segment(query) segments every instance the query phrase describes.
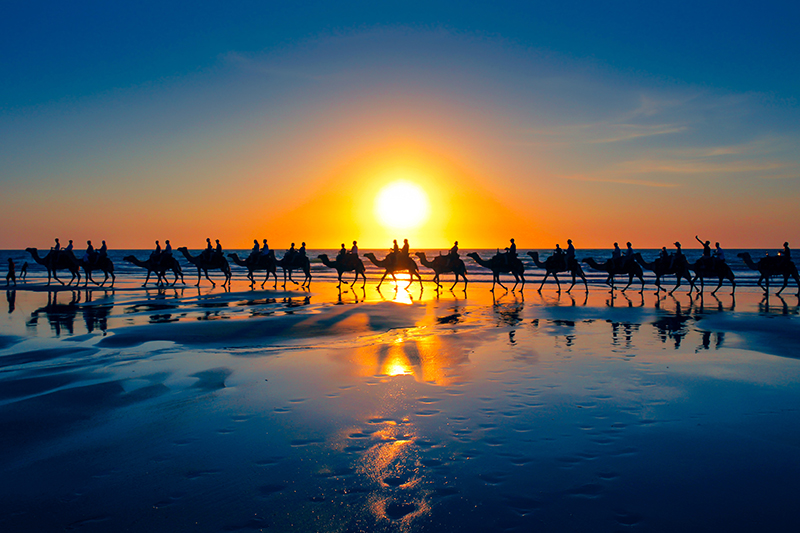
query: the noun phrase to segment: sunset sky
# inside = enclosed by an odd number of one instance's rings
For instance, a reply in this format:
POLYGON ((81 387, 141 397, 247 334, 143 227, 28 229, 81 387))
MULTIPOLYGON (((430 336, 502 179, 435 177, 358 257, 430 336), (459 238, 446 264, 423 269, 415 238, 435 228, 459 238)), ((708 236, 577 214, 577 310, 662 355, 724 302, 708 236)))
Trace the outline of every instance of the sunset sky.
POLYGON ((149 248, 155 239, 171 239, 174 246, 202 247, 206 237, 219 238, 226 248, 249 248, 253 238, 266 238, 278 249, 305 240, 310 248, 337 247, 358 238, 361 247, 389 247, 392 238, 408 237, 413 247, 449 247, 456 238, 463 248, 502 247, 514 236, 521 248, 551 247, 571 237, 579 248, 607 247, 630 239, 640 249, 692 241, 695 234, 730 248, 800 246, 800 31, 800 4, 793 2, 492 2, 201 2, 28 2, 4 4, 0 53, 0 248, 49 247, 54 239, 106 239, 112 248, 149 248), (383 187, 398 180, 416 183, 427 195, 429 212, 421 226, 399 230, 376 219, 375 202, 383 187))

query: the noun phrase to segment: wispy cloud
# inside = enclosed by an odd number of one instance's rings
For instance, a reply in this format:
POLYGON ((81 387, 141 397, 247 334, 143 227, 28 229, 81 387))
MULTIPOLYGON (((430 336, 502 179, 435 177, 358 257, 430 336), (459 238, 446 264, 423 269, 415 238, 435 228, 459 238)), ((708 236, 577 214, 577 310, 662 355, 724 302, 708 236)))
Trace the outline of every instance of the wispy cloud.
POLYGON ((663 182, 647 180, 628 179, 614 176, 610 173, 607 175, 587 175, 579 174, 564 176, 559 176, 563 179, 588 182, 594 182, 618 184, 662 188, 670 188, 679 187, 680 185, 676 183, 663 182))

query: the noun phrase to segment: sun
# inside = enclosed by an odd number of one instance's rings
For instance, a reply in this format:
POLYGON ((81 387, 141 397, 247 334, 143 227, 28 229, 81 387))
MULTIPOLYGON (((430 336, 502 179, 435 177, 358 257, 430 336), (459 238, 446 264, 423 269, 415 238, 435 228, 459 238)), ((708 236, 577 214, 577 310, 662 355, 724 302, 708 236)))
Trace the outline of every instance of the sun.
POLYGON ((380 191, 375 200, 375 214, 379 222, 388 229, 397 230, 406 230, 416 228, 423 224, 429 217, 429 204, 427 195, 423 189, 415 183, 404 180, 399 180, 388 184, 380 191))

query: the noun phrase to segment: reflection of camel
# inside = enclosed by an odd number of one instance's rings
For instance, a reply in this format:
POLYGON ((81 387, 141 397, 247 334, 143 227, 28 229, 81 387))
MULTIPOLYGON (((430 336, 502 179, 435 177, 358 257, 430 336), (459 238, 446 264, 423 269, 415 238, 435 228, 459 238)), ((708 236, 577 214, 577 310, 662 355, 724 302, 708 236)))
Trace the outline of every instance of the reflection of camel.
POLYGON ((92 262, 90 261, 80 260, 79 264, 83 269, 85 273, 85 286, 88 286, 89 281, 101 286, 105 284, 110 275, 112 279, 111 286, 113 287, 115 281, 114 266, 110 258, 106 257, 98 257, 96 261, 92 262), (103 271, 105 277, 103 283, 98 283, 92 279, 91 271, 103 271))
POLYGON ((661 283, 661 277, 668 275, 676 275, 676 286, 667 294, 672 295, 677 288, 680 287, 682 278, 685 278, 690 284, 689 294, 691 294, 694 288, 692 281, 691 273, 685 257, 681 257, 680 261, 674 261, 672 255, 668 258, 657 257, 653 262, 648 262, 643 259, 640 253, 636 252, 633 256, 639 264, 645 268, 651 271, 656 275, 656 279, 655 283, 657 287, 656 296, 662 290, 661 283))
POLYGON ((229 253, 228 257, 236 264, 248 269, 247 278, 251 281, 251 285, 255 285, 254 272, 265 270, 266 274, 265 280, 261 283, 262 288, 269 278, 271 273, 274 277, 276 286, 278 280, 277 275, 276 258, 275 260, 274 250, 269 250, 268 254, 259 254, 255 259, 251 256, 244 260, 240 259, 237 253, 229 253))
POLYGON ((397 281, 395 275, 397 272, 409 272, 409 279, 408 288, 413 282, 413 276, 417 277, 422 288, 422 281, 418 271, 418 266, 412 258, 393 252, 386 256, 383 260, 378 260, 373 253, 368 253, 364 254, 374 265, 385 270, 384 274, 381 279, 377 287, 379 289, 382 283, 385 279, 387 275, 391 275, 395 282, 397 281))
POLYGON ((583 281, 587 292, 588 292, 588 285, 582 268, 577 261, 572 261, 572 265, 567 265, 568 261, 564 257, 561 261, 557 256, 550 256, 543 262, 540 261, 538 252, 529 250, 528 254, 532 259, 537 267, 546 270, 546 274, 539 288, 541 290, 548 276, 552 275, 557 284, 558 292, 560 292, 560 283, 557 277, 557 272, 569 272, 572 277, 572 283, 566 292, 569 293, 576 283, 576 277, 580 277, 583 281))
POLYGON ((307 256, 298 254, 287 257, 290 254, 285 254, 284 257, 277 261, 276 265, 283 268, 284 276, 284 282, 283 286, 285 287, 288 274, 288 280, 297 285, 297 282, 291 279, 291 274, 293 270, 302 270, 305 276, 305 278, 301 286, 310 286, 311 277, 310 270, 310 261, 307 256))
POLYGON ((713 258, 701 258, 694 263, 689 265, 690 270, 696 272, 691 282, 695 285, 698 278, 700 279, 700 293, 702 294, 704 287, 704 278, 718 278, 718 286, 711 294, 715 294, 721 286, 725 278, 732 283, 732 295, 735 291, 735 281, 733 272, 727 264, 723 261, 714 260, 713 258))
POLYGON ((758 263, 754 263, 749 253, 745 252, 737 254, 745 263, 750 269, 759 271, 760 275, 758 282, 759 287, 768 292, 770 278, 776 276, 783 276, 784 281, 782 287, 777 293, 779 296, 786 287, 791 276, 798 285, 798 295, 800 295, 800 277, 795 263, 780 256, 769 256, 759 259, 758 263), (766 286, 761 283, 765 281, 766 286))
POLYGON ((348 253, 337 257, 335 261, 331 262, 326 254, 322 254, 318 256, 324 265, 337 271, 339 284, 340 287, 342 280, 342 273, 355 271, 355 277, 351 286, 354 286, 357 281, 360 274, 363 279, 362 287, 366 281, 364 264, 358 256, 348 253))
POLYGON ((63 285, 66 284, 57 277, 57 270, 69 270, 73 277, 68 284, 71 284, 77 278, 77 284, 80 280, 80 266, 73 253, 65 251, 61 251, 57 253, 57 257, 54 261, 54 252, 51 250, 44 258, 40 258, 36 248, 26 248, 26 250, 38 264, 42 265, 47 269, 48 277, 48 285, 50 285, 51 277, 63 285))
POLYGON ((434 270, 435 275, 433 280, 438 286, 440 285, 439 278, 441 274, 451 272, 455 274, 454 284, 451 286, 450 291, 454 288, 458 282, 459 276, 463 278, 465 285, 464 289, 466 290, 468 281, 466 277, 466 267, 463 261, 458 257, 453 257, 440 255, 436 257, 431 261, 428 260, 424 252, 416 252, 416 256, 419 258, 422 265, 430 269, 434 270))
POLYGON ((492 270, 493 276, 493 283, 490 290, 494 292, 495 284, 499 284, 504 289, 508 290, 501 282, 499 278, 499 273, 511 273, 514 277, 515 283, 511 290, 513 292, 521 280, 521 290, 524 289, 525 280, 524 275, 524 266, 519 258, 515 258, 507 260, 507 254, 498 253, 489 260, 483 260, 477 253, 473 252, 466 255, 483 267, 492 270))
POLYGON ((600 265, 592 258, 586 258, 582 261, 587 264, 593 269, 601 272, 605 272, 609 275, 605 283, 610 285, 613 292, 614 288, 614 278, 618 275, 628 275, 629 279, 628 283, 622 290, 622 292, 626 291, 632 283, 634 276, 638 278, 642 284, 642 289, 638 292, 643 292, 644 286, 643 272, 641 267, 636 261, 621 260, 615 263, 614 259, 609 259, 600 265))
POLYGON ((125 256, 123 260, 139 267, 147 269, 147 276, 143 286, 147 286, 151 273, 157 274, 157 284, 167 283, 166 278, 166 270, 172 270, 175 276, 175 278, 172 284, 174 286, 180 276, 181 283, 185 284, 181 267, 178 261, 170 255, 162 255, 158 262, 152 258, 142 261, 133 256, 125 256))
POLYGON ((201 270, 209 282, 215 287, 215 283, 208 275, 208 270, 221 270, 225 277, 225 280, 222 285, 225 286, 230 282, 232 275, 227 259, 222 255, 215 253, 208 254, 201 253, 196 256, 192 256, 186 247, 179 247, 177 250, 181 252, 187 260, 197 268, 198 272, 198 281, 196 286, 200 286, 201 274, 201 270))
POLYGON ((29 319, 25 324, 29 327, 34 327, 38 325, 39 315, 44 314, 56 336, 60 335, 63 327, 70 334, 74 334, 74 323, 80 303, 80 292, 76 291, 72 291, 72 297, 70 302, 66 304, 62 304, 58 303, 58 292, 48 291, 48 300, 46 305, 33 311, 29 319))

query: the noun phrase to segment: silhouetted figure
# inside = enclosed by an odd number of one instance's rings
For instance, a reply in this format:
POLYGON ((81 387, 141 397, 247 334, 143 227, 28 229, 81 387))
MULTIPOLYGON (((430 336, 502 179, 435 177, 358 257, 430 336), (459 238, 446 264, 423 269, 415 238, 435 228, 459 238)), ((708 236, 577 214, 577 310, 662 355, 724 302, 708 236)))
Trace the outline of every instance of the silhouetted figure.
POLYGON ((15 286, 16 285, 16 281, 15 266, 14 262, 12 258, 8 258, 8 272, 6 278, 6 285, 8 286, 12 281, 15 286))
POLYGON ((408 239, 404 239, 404 244, 401 250, 402 253, 405 258, 409 257, 410 248, 409 246, 408 239))
POLYGON ((203 257, 206 262, 210 261, 212 257, 213 253, 213 246, 212 246, 210 238, 206 239, 207 244, 206 248, 203 253, 203 257))
POLYGON ((267 239, 263 239, 263 243, 261 253, 263 255, 265 255, 269 253, 269 247, 267 243, 267 239))
POLYGON ((289 262, 293 261, 295 256, 297 255, 297 251, 295 247, 295 244, 296 243, 292 242, 290 248, 286 252, 283 259, 285 262, 289 262))
POLYGON ((622 263, 621 262, 622 253, 617 242, 613 244, 614 248, 612 252, 612 260, 615 265, 618 266, 622 263))
POLYGON ((634 253, 635 253, 632 247, 632 243, 631 242, 627 242, 626 244, 625 261, 627 263, 634 261, 634 253))
MULTIPOLYGON (((101 260, 106 258, 107 256, 107 252, 108 250, 107 245, 105 240, 102 240, 102 244, 100 249, 99 252, 99 257, 101 260)), ((167 241, 168 246, 169 245, 169 241, 167 241)))
POLYGON ((682 262, 686 260, 681 247, 681 243, 676 241, 674 244, 676 248, 676 252, 672 257, 672 261, 671 268, 674 268, 682 262))
POLYGON ((28 268, 28 264, 26 260, 22 265, 19 276, 20 281, 25 281, 26 279, 28 268))
POLYGON ((452 258, 458 258, 459 256, 459 252, 458 241, 455 241, 453 246, 449 251, 448 255, 452 258))
POLYGON ((68 245, 65 249, 66 252, 72 252, 74 247, 73 242, 74 241, 70 239, 68 245))
POLYGON ((396 239, 394 239, 393 242, 393 246, 391 251, 396 254, 399 254, 400 250, 396 239))
POLYGON ((165 261, 171 259, 172 257, 172 249, 171 244, 169 240, 165 240, 165 247, 162 253, 162 256, 165 261))
POLYGON ((514 261, 517 257, 517 249, 514 238, 510 238, 510 246, 505 248, 506 253, 505 254, 505 260, 506 266, 512 265, 514 261))
POLYGON ((222 258, 223 256, 223 250, 218 238, 215 241, 216 245, 215 249, 216 257, 218 258, 222 258))
POLYGON ((336 261, 343 261, 347 254, 347 251, 345 247, 344 243, 341 243, 341 246, 336 258, 336 261))
POLYGON ((355 239, 352 243, 352 246, 349 253, 357 257, 358 255, 358 249, 357 242, 355 239))
POLYGON ((160 243, 157 239, 155 242, 156 245, 155 248, 151 253, 150 258, 154 260, 154 261, 158 261, 160 259, 161 253, 161 248, 160 243))
POLYGON ((553 255, 555 263, 560 267, 566 267, 566 264, 564 255, 564 251, 560 248, 560 244, 557 242, 553 255))
POLYGON ((783 251, 781 255, 783 259, 783 262, 787 264, 791 262, 791 251, 789 247, 789 243, 788 242, 784 242, 783 247, 783 251))
POLYGON ((8 290, 6 291, 8 306, 8 313, 10 314, 14 312, 15 310, 15 306, 16 290, 8 290))
POLYGON ((93 264, 96 259, 95 252, 94 248, 90 240, 87 240, 87 248, 83 258, 86 263, 93 264))
POLYGON ((576 251, 571 239, 567 239, 568 246, 566 252, 566 257, 567 267, 571 269, 576 262, 576 257, 575 255, 576 251))
POLYGON ((251 254, 249 255, 252 257, 256 257, 259 253, 260 255, 260 247, 259 243, 256 238, 255 240, 254 238, 254 244, 251 250, 251 254))
POLYGON ((696 239, 703 247, 703 258, 710 258, 711 256, 711 252, 710 241, 706 240, 707 241, 702 241, 696 234, 696 239))
POLYGON ((717 261, 721 262, 725 262, 725 258, 724 253, 720 246, 720 242, 716 242, 715 245, 715 249, 713 254, 713 258, 717 261))

